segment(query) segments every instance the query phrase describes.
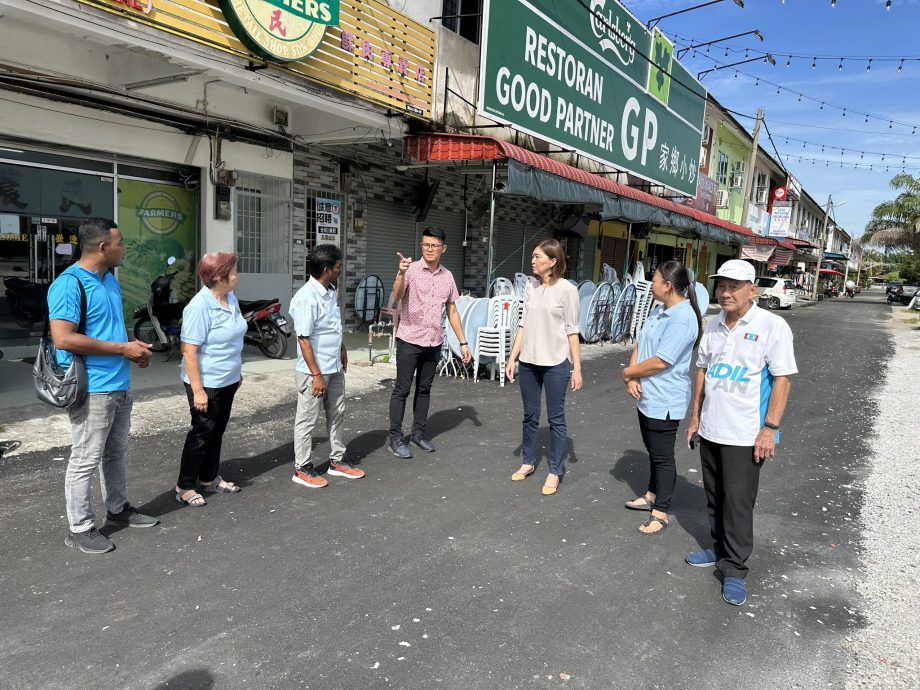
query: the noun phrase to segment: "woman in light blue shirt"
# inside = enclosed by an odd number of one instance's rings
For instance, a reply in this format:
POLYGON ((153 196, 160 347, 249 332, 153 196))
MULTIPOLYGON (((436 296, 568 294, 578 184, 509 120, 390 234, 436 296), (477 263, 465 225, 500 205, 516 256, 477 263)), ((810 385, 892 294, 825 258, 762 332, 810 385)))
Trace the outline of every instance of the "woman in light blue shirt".
POLYGON ((652 281, 652 292, 655 299, 663 304, 652 312, 642 329, 638 342, 622 375, 628 392, 637 402, 640 431, 649 456, 650 478, 647 491, 641 496, 625 503, 625 508, 650 512, 650 518, 638 528, 642 534, 657 534, 668 526, 668 512, 676 480, 675 443, 679 422, 685 415, 691 396, 690 359, 702 329, 702 319, 689 271, 677 261, 668 261, 657 268, 652 281))
POLYGON ((234 291, 238 280, 236 255, 225 251, 204 254, 198 266, 198 273, 204 285, 184 309, 181 333, 181 347, 183 358, 181 376, 185 386, 191 412, 191 427, 184 445, 176 490, 176 500, 186 505, 200 507, 207 504, 201 492, 237 493, 241 488, 219 476, 219 466, 222 438, 230 416, 234 395, 241 383, 241 353, 247 324, 241 313, 234 291))

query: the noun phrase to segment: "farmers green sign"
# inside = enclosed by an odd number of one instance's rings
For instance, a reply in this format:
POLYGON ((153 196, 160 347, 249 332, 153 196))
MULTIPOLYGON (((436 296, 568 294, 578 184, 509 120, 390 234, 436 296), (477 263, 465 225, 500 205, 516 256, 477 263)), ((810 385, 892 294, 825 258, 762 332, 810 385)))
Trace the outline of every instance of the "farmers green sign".
POLYGON ((652 33, 615 0, 485 0, 483 54, 478 108, 484 116, 675 190, 690 197, 695 197, 706 91, 673 56, 673 44, 658 31, 652 33))
POLYGON ((339 21, 339 0, 219 0, 221 8, 230 27, 240 40, 256 54, 270 60, 285 62, 302 60, 314 52, 323 40, 327 26, 337 25, 339 21))

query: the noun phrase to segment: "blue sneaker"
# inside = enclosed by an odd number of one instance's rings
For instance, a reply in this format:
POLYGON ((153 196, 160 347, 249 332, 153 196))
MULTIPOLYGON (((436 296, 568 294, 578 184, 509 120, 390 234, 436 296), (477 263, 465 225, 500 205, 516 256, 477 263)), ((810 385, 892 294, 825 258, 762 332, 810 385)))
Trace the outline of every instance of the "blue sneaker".
POLYGON ((710 567, 715 565, 718 559, 713 549, 710 548, 689 553, 685 558, 687 564, 694 567, 710 567))
POLYGON ((732 605, 739 606, 743 605, 746 601, 747 595, 745 582, 742 578, 727 576, 723 578, 722 593, 722 597, 725 602, 732 605))

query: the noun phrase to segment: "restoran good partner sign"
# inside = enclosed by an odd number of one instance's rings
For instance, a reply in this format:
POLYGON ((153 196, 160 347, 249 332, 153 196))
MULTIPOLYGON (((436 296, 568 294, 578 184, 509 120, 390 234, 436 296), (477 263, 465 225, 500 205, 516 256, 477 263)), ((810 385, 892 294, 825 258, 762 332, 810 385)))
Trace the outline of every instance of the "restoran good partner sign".
POLYGON ((483 54, 478 109, 482 115, 601 162, 615 166, 689 196, 695 196, 706 91, 673 57, 673 44, 657 30, 651 33, 616 0, 486 0, 484 9, 483 54))

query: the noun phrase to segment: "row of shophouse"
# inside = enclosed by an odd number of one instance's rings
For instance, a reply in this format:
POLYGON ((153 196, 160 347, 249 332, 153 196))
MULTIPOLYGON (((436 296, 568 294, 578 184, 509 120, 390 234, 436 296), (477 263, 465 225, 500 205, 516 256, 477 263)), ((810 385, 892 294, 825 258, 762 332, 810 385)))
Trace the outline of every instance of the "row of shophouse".
MULTIPOLYGON (((206 250, 238 253, 241 299, 289 298, 309 276, 305 258, 316 243, 337 242, 346 256, 340 295, 347 324, 357 326, 353 305, 361 278, 377 274, 387 285, 396 272, 396 252, 416 256, 422 229, 435 224, 448 235, 444 261, 463 290, 482 296, 493 277, 529 271, 530 249, 541 238, 556 237, 566 245, 570 278, 596 280, 604 263, 622 273, 642 261, 647 270, 673 258, 692 268, 703 283, 723 260, 741 255, 806 284, 824 238, 827 260, 846 262, 851 238, 831 221, 824 237, 825 209, 761 146, 754 150, 751 135, 674 60, 669 69, 639 63, 633 31, 643 40, 644 26, 612 0, 583 16, 549 17, 550 2, 459 0, 329 0, 0 0, 0 276, 43 286, 73 257, 60 247, 73 243, 77 226, 88 217, 114 217, 129 247, 120 275, 128 316, 171 255, 178 259, 177 291, 187 298, 196 288, 194 262, 206 250), (570 101, 523 78, 537 69, 574 93, 570 101), (613 106, 621 91, 613 77, 626 79, 636 94, 613 106), (583 52, 558 50, 562 34, 575 37, 583 52), (501 50, 519 40, 518 66, 501 50), (516 22, 514 13, 533 10, 533 21, 516 22), (541 127, 555 124, 561 133, 557 139, 541 127), (599 46, 593 53, 585 43, 593 34, 599 46)), ((0 298, 0 347, 25 346, 35 329, 0 298)))

